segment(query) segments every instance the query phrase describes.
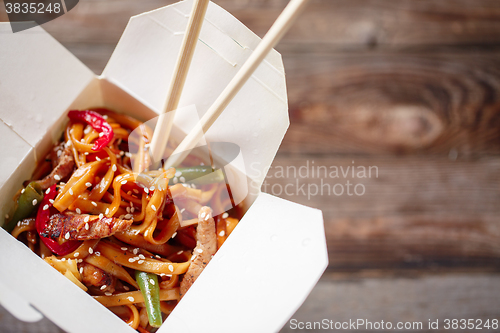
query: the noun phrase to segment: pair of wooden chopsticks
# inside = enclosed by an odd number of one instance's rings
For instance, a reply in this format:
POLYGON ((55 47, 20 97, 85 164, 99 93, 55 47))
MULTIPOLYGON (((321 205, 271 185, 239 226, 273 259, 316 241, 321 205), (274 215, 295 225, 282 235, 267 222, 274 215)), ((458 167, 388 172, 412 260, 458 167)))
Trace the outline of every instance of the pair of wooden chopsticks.
MULTIPOLYGON (((200 120, 199 125, 187 135, 164 164, 165 168, 179 165, 186 157, 191 150, 208 130, 239 91, 271 50, 282 38, 292 25, 309 0, 291 0, 255 50, 216 100, 200 120)), ((194 0, 193 6, 190 18, 168 92, 166 101, 155 128, 150 149, 153 161, 160 161, 168 140, 173 123, 173 119, 180 99, 202 26, 209 0, 194 0)))

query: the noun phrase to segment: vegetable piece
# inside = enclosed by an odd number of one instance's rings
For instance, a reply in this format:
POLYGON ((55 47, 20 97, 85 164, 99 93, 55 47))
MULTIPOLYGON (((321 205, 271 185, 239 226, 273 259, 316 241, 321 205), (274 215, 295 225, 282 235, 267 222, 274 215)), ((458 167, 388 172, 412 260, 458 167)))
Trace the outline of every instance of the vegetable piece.
POLYGON ((74 251, 80 246, 81 242, 77 241, 67 241, 61 244, 52 239, 46 237, 45 230, 50 217, 52 205, 53 204, 49 201, 54 199, 56 195, 56 185, 53 185, 47 190, 38 210, 36 220, 36 228, 41 240, 52 252, 57 254, 63 256, 74 251))
POLYGON ((76 121, 83 122, 89 125, 94 129, 100 133, 100 138, 95 141, 92 150, 95 151, 99 151, 108 145, 114 137, 114 133, 112 128, 108 122, 98 113, 94 111, 88 110, 81 111, 73 110, 68 112, 68 116, 71 120, 76 121))
POLYGON ((169 180, 169 185, 173 185, 175 180, 175 182, 190 182, 201 185, 216 183, 224 182, 225 180, 223 172, 219 169, 214 172, 211 166, 203 166, 199 166, 185 167, 180 168, 176 168, 176 177, 169 180))
POLYGON ((162 323, 162 319, 160 305, 160 300, 158 279, 156 274, 149 273, 137 271, 135 273, 136 280, 140 288, 142 294, 144 298, 144 302, 146 307, 150 325, 153 327, 160 327, 162 323))
POLYGON ((31 182, 24 190, 19 197, 17 201, 17 207, 11 219, 4 227, 10 234, 16 225, 16 223, 28 217, 33 213, 43 200, 43 192, 39 184, 35 182, 31 182))

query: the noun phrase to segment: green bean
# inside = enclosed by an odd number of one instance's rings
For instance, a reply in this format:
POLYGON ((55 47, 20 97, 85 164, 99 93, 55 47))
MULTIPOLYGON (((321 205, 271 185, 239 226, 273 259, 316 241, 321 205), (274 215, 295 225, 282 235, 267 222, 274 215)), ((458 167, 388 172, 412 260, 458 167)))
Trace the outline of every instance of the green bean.
POLYGON ((176 174, 180 174, 179 176, 174 178, 170 180, 169 185, 173 185, 175 179, 180 183, 187 182, 196 184, 201 185, 224 182, 225 180, 222 170, 213 171, 211 166, 195 166, 189 167, 176 168, 176 174))
POLYGON ((38 183, 34 182, 30 182, 24 190, 24 192, 18 197, 16 209, 11 219, 2 227, 9 232, 12 232, 18 222, 30 216, 36 209, 42 200, 43 198, 43 191, 38 183))
POLYGON ((156 274, 148 273, 140 271, 136 271, 135 274, 136 280, 139 286, 144 299, 145 306, 147 311, 149 322, 152 327, 160 327, 162 323, 162 316, 160 307, 159 286, 157 276, 156 274))

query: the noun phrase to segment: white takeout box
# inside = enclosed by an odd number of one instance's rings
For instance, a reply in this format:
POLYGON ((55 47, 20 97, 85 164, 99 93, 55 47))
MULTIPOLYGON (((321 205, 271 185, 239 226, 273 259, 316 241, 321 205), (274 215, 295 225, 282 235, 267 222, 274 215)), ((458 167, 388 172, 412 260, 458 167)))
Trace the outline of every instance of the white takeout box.
MULTIPOLYGON (((207 141, 225 141, 239 144, 248 182, 247 211, 237 227, 186 295, 161 327, 159 332, 278 332, 303 302, 322 274, 328 262, 322 215, 321 211, 293 203, 260 192, 260 188, 289 124, 284 70, 280 54, 273 50, 221 117, 206 134, 207 141)), ((156 116, 162 106, 193 2, 185 1, 132 17, 102 76, 97 77, 40 27, 13 34, 9 24, 0 24, 0 185, 0 225, 13 205, 12 197, 34 170, 37 161, 43 158, 51 145, 61 135, 68 110, 100 106, 117 110, 145 120, 156 116)), ((21 320, 36 321, 41 318, 40 312, 67 332, 134 332, 131 328, 3 230, 0 228, 0 303, 21 320)), ((200 114, 204 113, 259 43, 260 39, 231 15, 217 5, 210 3, 181 101, 180 106, 194 105, 200 114)), ((175 118, 176 131, 187 132, 194 122, 181 112, 175 118)))

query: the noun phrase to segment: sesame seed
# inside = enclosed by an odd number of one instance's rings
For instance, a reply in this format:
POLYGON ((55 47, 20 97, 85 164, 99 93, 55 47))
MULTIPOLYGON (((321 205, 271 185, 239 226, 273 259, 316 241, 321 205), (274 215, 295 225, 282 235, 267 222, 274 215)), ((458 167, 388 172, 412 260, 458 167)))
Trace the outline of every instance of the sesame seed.
POLYGON ((124 290, 128 291, 131 289, 129 287, 124 285, 123 288, 124 290))
POLYGON ((106 208, 105 214, 108 215, 109 213, 109 208, 106 208))
POLYGON ((134 207, 131 207, 130 210, 131 213, 134 213, 135 209, 134 207))
POLYGON ((34 207, 38 202, 37 199, 33 199, 32 203, 34 207))
POLYGON ((84 155, 88 156, 90 154, 87 152, 85 152, 84 155))
POLYGON ((194 190, 195 189, 197 188, 195 184, 191 184, 191 186, 194 190))
POLYGON ((89 254, 93 254, 93 252, 94 252, 92 247, 88 247, 90 248, 88 250, 89 254))
POLYGON ((125 155, 125 152, 124 151, 120 151, 119 155, 121 156, 125 155))
POLYGON ((168 269, 172 272, 174 272, 174 266, 172 265, 168 265, 168 269))
POLYGON ((101 159, 100 158, 96 156, 96 161, 101 161, 101 159))
POLYGON ((204 220, 206 221, 210 219, 210 215, 208 214, 207 214, 204 220))
POLYGON ((131 214, 127 214, 123 217, 126 219, 132 219, 133 216, 131 214))
POLYGON ((137 194, 140 192, 136 189, 133 189, 133 191, 136 195, 137 194))
POLYGON ((85 225, 85 229, 88 230, 89 230, 89 225, 87 222, 85 225))
POLYGON ((96 257, 97 256, 100 256, 102 254, 99 252, 95 252, 96 257))
POLYGON ((140 260, 139 259, 138 264, 143 264, 144 262, 144 260, 140 260))
POLYGON ((70 187, 69 192, 69 194, 72 195, 75 193, 73 191, 70 187))
POLYGON ((81 275, 82 273, 83 275, 83 267, 80 267, 79 271, 81 275))
POLYGON ((154 185, 153 187, 152 185, 149 189, 151 190, 149 191, 154 191, 155 189, 154 185))
POLYGON ((203 219, 206 215, 205 211, 204 213, 203 211, 200 215, 201 218, 203 219))
POLYGON ((179 255, 183 253, 182 249, 181 251, 179 251, 178 250, 177 255, 179 255))
POLYGON ((49 207, 49 206, 47 203, 45 206, 44 204, 43 210, 47 210, 49 207))
POLYGON ((58 181, 62 180, 61 179, 61 177, 60 176, 56 174, 55 176, 54 174, 54 179, 58 181))
POLYGON ((223 237, 225 235, 225 231, 223 229, 219 234, 219 236, 223 237))
POLYGON ((66 258, 61 258, 61 261, 66 261, 66 258))
POLYGON ((175 238, 177 234, 177 232, 175 232, 172 236, 172 238, 175 238))
POLYGON ((60 150, 58 150, 56 154, 58 158, 59 157, 62 155, 62 151, 60 150))
POLYGON ((150 285, 155 285, 155 281, 152 279, 151 279, 148 281, 152 284, 150 285))
POLYGON ((180 171, 176 171, 175 176, 176 177, 180 177, 182 174, 182 172, 180 171))
POLYGON ((104 132, 100 132, 99 135, 99 137, 102 137, 104 134, 104 132))
MULTIPOLYGON (((155 206, 156 205, 151 205, 151 209, 156 212, 157 210, 155 206)), ((34 205, 36 204, 35 202, 34 205)))
POLYGON ((126 207, 127 214, 128 213, 130 213, 131 208, 130 207, 126 207))
POLYGON ((134 298, 131 296, 130 296, 126 298, 128 299, 128 300, 132 302, 134 302, 134 298))
POLYGON ((199 253, 203 253, 203 251, 204 250, 200 249, 195 250, 199 253))
POLYGON ((131 263, 135 262, 136 261, 135 258, 130 258, 127 260, 131 263))
POLYGON ((82 263, 83 261, 83 259, 77 259, 76 262, 78 263, 82 263))
POLYGON ((185 183, 186 181, 185 177, 180 177, 179 179, 181 183, 185 183))
POLYGON ((224 219, 228 218, 229 214, 226 212, 222 215, 222 219, 223 217, 224 219))
POLYGON ((79 214, 81 214, 81 210, 78 208, 76 208, 76 212, 79 214))
POLYGON ((173 178, 173 183, 176 184, 178 183, 178 178, 176 177, 173 178))
POLYGON ((52 205, 54 203, 54 199, 49 199, 49 201, 52 205))
POLYGON ((117 167, 116 164, 113 164, 112 169, 113 172, 116 172, 117 171, 117 167))
POLYGON ((133 155, 129 152, 127 152, 126 151, 125 156, 131 158, 132 156, 133 155))
POLYGON ((145 193, 147 193, 148 195, 149 191, 149 190, 146 186, 144 189, 145 193))
POLYGON ((99 219, 102 219, 104 216, 101 212, 99 215, 99 219))
POLYGON ((105 292, 105 295, 108 296, 112 296, 112 293, 110 292, 105 292))
POLYGON ((129 249, 126 247, 121 247, 121 250, 126 251, 129 249))
POLYGON ((137 248, 133 249, 134 256, 135 254, 136 256, 139 250, 139 248, 137 248))
POLYGON ((92 183, 90 182, 86 182, 85 185, 87 187, 91 187, 92 185, 92 183))
POLYGON ((121 181, 122 186, 123 185, 127 183, 127 180, 122 180, 124 181, 121 181))
POLYGON ((185 208, 182 208, 180 211, 181 215, 185 210, 185 208))
POLYGON ((100 290, 102 290, 106 289, 107 285, 102 285, 104 286, 101 286, 100 290))
POLYGON ((75 258, 79 256, 79 252, 75 252, 74 255, 75 258))
POLYGON ((70 234, 68 231, 65 235, 65 239, 68 240, 70 238, 70 234))
POLYGON ((91 204, 96 207, 97 207, 97 203, 93 201, 92 200, 91 204))
POLYGON ((190 260, 193 261, 195 258, 196 260, 197 255, 196 257, 196 254, 193 254, 190 260))
POLYGON ((89 222, 90 216, 88 215, 84 218, 84 222, 89 222))
POLYGON ((50 188, 48 188, 45 192, 45 194, 49 194, 50 192, 50 188))
POLYGON ((138 257, 141 259, 146 259, 144 255, 143 254, 139 254, 138 257))
POLYGON ((157 255, 155 255, 156 258, 161 259, 161 256, 157 255))

